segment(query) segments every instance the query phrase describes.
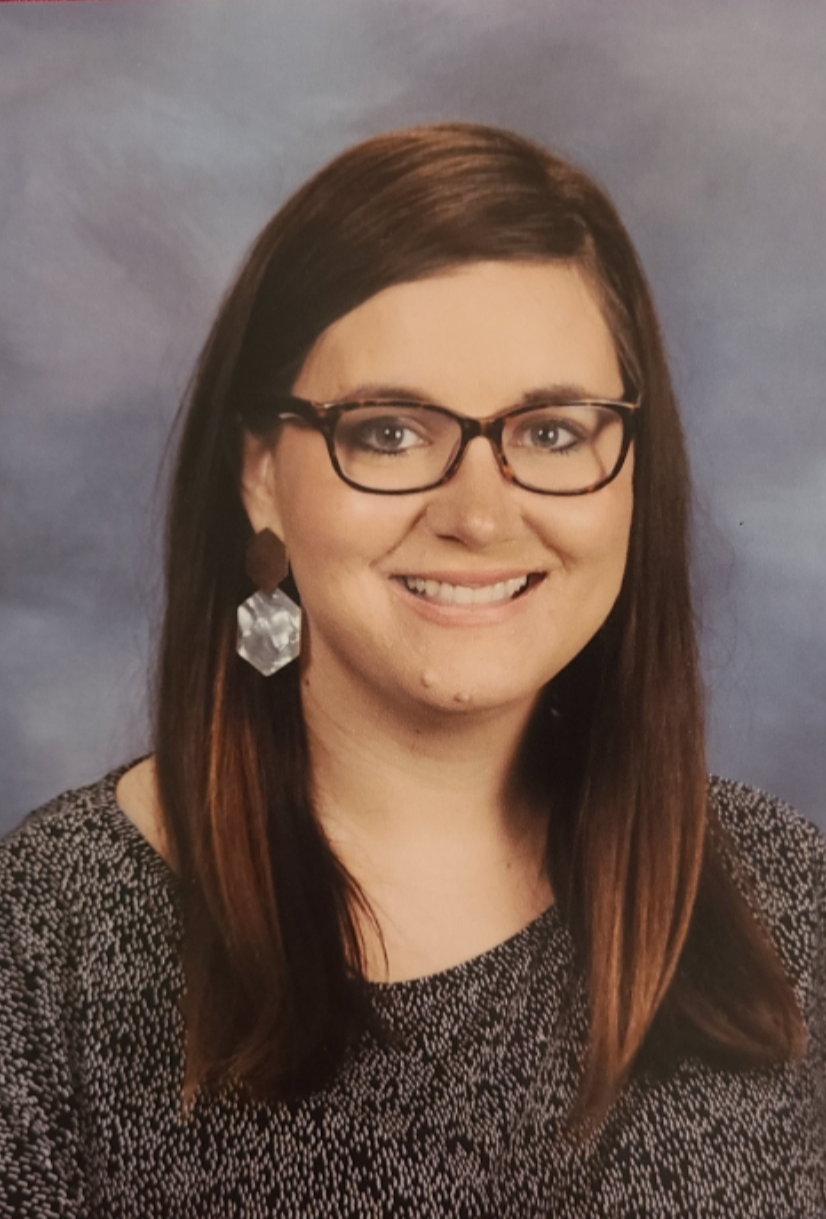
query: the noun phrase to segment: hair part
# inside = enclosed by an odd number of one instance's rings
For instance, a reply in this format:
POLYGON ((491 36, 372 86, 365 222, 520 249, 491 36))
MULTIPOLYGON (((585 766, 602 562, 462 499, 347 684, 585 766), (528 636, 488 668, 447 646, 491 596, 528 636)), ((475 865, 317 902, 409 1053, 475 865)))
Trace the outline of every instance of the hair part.
POLYGON ((536 771, 548 812, 548 874, 579 951, 590 999, 590 1027, 576 1121, 598 1121, 637 1062, 674 1063, 687 1046, 737 1068, 787 1059, 800 1051, 804 1031, 791 986, 776 953, 722 862, 721 833, 707 795, 702 702, 689 579, 689 486, 683 438, 650 293, 630 241, 611 203, 584 173, 519 136, 489 127, 454 122, 390 133, 346 151, 295 193, 259 236, 212 329, 186 399, 166 540, 167 610, 159 659, 156 753, 161 802, 180 869, 185 912, 187 1086, 232 1080, 256 1095, 282 1099, 322 1087, 369 1028, 381 1038, 367 996, 356 910, 370 918, 369 907, 325 840, 316 817, 296 666, 265 680, 235 656, 235 608, 252 590, 243 562, 250 529, 239 494, 242 431, 269 435, 268 399, 290 389, 315 341, 332 322, 387 287, 481 260, 562 261, 580 267, 600 299, 626 377, 642 401, 635 443, 634 510, 626 572, 618 602, 598 637, 551 683, 530 727, 525 765, 536 771), (714 926, 715 954, 710 958, 700 947, 707 927, 714 926))

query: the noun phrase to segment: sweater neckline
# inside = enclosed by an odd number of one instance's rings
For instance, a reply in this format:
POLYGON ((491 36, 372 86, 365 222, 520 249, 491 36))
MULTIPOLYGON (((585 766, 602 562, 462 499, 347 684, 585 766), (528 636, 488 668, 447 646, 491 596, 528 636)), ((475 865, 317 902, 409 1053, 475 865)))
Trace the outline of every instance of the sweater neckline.
MULTIPOLYGON (((510 936, 485 950, 446 968, 412 978, 387 982, 369 980, 366 984, 370 993, 378 997, 394 995, 403 997, 469 981, 474 977, 506 963, 509 958, 517 958, 536 939, 545 935, 560 920, 556 903, 551 903, 547 908, 510 936)), ((100 790, 115 833, 137 853, 165 885, 180 892, 180 878, 170 865, 149 842, 119 804, 116 794, 117 785, 124 774, 144 759, 140 757, 112 769, 100 781, 100 790)))

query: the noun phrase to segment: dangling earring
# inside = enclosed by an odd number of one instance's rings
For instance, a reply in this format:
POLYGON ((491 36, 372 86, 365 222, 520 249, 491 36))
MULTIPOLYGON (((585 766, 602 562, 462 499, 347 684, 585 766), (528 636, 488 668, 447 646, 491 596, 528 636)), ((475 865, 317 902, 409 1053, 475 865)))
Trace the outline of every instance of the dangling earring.
POLYGON ((247 550, 246 571, 259 589, 237 608, 238 632, 236 649, 239 655, 264 676, 271 676, 297 658, 300 651, 301 625, 301 608, 278 586, 288 574, 289 566, 285 546, 270 529, 264 529, 251 539, 247 550))

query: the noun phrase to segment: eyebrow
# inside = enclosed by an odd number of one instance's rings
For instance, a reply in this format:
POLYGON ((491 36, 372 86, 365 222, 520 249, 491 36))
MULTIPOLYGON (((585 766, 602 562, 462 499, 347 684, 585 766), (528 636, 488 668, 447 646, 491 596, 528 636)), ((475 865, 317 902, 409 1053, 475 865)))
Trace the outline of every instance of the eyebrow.
MULTIPOLYGON (((368 383, 356 386, 328 401, 323 405, 337 405, 343 403, 374 400, 379 401, 400 401, 420 403, 424 405, 446 405, 424 391, 410 385, 404 386, 381 383, 368 383)), ((606 399, 613 400, 614 396, 595 392, 577 383, 557 383, 550 385, 536 387, 524 392, 512 405, 517 406, 527 406, 543 403, 561 404, 592 399, 606 399)))

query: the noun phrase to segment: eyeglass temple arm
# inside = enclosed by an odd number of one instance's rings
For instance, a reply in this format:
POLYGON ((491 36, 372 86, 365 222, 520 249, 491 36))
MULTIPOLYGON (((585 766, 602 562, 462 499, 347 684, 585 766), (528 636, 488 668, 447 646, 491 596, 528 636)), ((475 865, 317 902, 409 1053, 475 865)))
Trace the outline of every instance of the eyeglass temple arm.
POLYGON ((275 406, 274 414, 276 418, 296 417, 313 424, 323 422, 324 414, 320 406, 308 400, 289 395, 280 395, 274 399, 270 400, 270 409, 275 406))

